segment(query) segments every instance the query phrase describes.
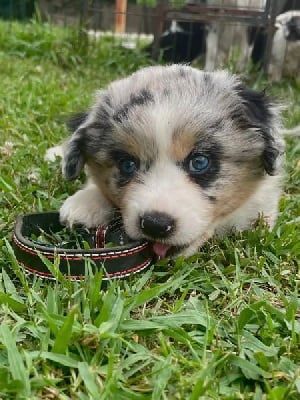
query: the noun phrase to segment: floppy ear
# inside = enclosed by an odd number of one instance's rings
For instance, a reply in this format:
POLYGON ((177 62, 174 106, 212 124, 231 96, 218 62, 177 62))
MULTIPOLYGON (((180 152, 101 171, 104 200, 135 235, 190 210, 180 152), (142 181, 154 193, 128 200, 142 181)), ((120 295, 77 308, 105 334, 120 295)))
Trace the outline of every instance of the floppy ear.
POLYGON ((282 164, 282 158, 284 150, 284 146, 283 141, 279 141, 278 139, 273 137, 269 132, 266 132, 264 136, 265 147, 263 153, 263 162, 264 168, 267 173, 272 176, 277 174, 282 164))
POLYGON ((69 180, 73 180, 78 177, 84 165, 83 146, 85 128, 79 128, 84 122, 88 116, 88 112, 83 112, 73 116, 67 123, 67 126, 73 133, 64 145, 64 154, 62 166, 62 169, 64 177, 69 180))
POLYGON ((76 131, 69 139, 64 145, 64 155, 62 165, 62 169, 64 177, 69 180, 73 180, 78 177, 84 165, 84 158, 82 152, 82 144, 83 140, 82 135, 85 129, 83 128, 76 131))
POLYGON ((66 123, 66 124, 68 128, 72 133, 76 131, 83 123, 87 118, 89 114, 87 111, 85 111, 73 115, 66 123))
POLYGON ((240 87, 238 92, 243 104, 246 118, 243 122, 246 124, 246 128, 256 128, 264 143, 264 147, 262 155, 262 160, 265 171, 270 175, 276 175, 277 172, 281 164, 281 157, 284 151, 284 142, 279 134, 279 107, 275 107, 270 98, 268 98, 264 92, 260 92, 242 87, 240 87))

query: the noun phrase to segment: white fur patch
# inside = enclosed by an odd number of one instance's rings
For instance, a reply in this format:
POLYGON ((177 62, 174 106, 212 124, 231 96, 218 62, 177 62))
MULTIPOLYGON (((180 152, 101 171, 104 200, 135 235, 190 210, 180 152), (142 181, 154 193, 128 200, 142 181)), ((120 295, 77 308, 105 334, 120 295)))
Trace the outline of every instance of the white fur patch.
POLYGON ((112 210, 110 203, 106 200, 97 186, 89 182, 84 189, 78 191, 67 199, 62 206, 60 210, 60 221, 71 227, 75 225, 83 225, 90 228, 109 222, 111 216, 112 210))
POLYGON ((51 162, 56 160, 57 156, 58 158, 62 158, 63 156, 63 149, 61 145, 57 145, 59 146, 55 146, 48 149, 47 150, 44 157, 44 160, 47 161, 51 162))

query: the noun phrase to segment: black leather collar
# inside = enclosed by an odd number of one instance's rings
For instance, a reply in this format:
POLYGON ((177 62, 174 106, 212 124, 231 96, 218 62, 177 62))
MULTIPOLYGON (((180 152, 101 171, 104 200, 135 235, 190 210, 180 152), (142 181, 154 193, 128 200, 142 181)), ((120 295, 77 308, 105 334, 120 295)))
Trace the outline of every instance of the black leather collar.
POLYGON ((119 218, 105 226, 98 227, 95 231, 91 232, 79 227, 76 231, 84 240, 88 242, 90 249, 76 248, 64 248, 62 244, 56 246, 38 241, 32 238, 33 236, 37 237, 43 232, 46 234, 54 234, 60 231, 64 228, 59 221, 59 214, 56 212, 48 212, 44 213, 37 213, 24 215, 17 218, 13 238, 13 246, 17 260, 22 264, 27 271, 49 279, 55 279, 39 255, 42 255, 52 262, 59 256, 59 269, 62 274, 71 279, 78 280, 84 278, 86 265, 86 260, 91 260, 90 266, 94 271, 103 267, 105 272, 102 279, 122 278, 141 271, 148 267, 151 263, 153 259, 153 254, 151 250, 151 246, 146 241, 133 242, 128 239, 122 230, 122 222, 119 218), (116 247, 104 247, 106 243, 112 242, 115 243, 120 243, 120 235, 125 243, 116 247))

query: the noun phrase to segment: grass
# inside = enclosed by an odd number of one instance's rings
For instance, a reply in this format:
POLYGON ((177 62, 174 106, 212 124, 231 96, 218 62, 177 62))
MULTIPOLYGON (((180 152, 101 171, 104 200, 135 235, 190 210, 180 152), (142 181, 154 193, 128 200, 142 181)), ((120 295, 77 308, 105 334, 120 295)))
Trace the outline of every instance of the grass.
MULTIPOLYGON (((0 399, 131 399, 135 400, 184 399, 218 399, 295 400, 300 398, 300 317, 299 313, 300 207, 300 143, 295 139, 288 142, 286 179, 279 220, 272 232, 261 226, 253 230, 209 243, 195 256, 187 260, 180 258, 173 262, 163 260, 146 272, 123 281, 111 282, 105 289, 101 289, 101 272, 92 277, 89 272, 83 282, 70 282, 61 277, 55 282, 46 282, 25 273, 16 260, 10 246, 10 238, 16 216, 24 212, 54 210, 81 184, 65 182, 61 176, 59 161, 48 164, 42 160, 46 149, 65 138, 67 133, 63 123, 68 114, 86 107, 95 88, 100 88, 113 79, 150 63, 139 51, 126 53, 106 40, 89 54, 76 45, 76 33, 37 23, 25 26, 14 23, 9 26, 2 22, 0 26, 0 72, 0 134, 1 140, 0 173, 0 266, 2 270, 0 277, 0 399)), ((290 127, 300 122, 300 83, 286 81, 271 85, 259 77, 252 77, 250 83, 255 87, 270 86, 268 90, 288 106, 284 114, 285 124, 290 127)))

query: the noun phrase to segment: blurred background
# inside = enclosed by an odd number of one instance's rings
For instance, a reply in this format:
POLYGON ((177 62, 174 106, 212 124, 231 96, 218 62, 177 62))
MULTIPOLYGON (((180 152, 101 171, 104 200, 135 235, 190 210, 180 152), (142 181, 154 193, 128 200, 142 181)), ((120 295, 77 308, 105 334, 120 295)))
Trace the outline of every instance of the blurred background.
POLYGON ((78 45, 91 52, 94 43, 105 35, 117 40, 115 44, 131 50, 138 47, 153 59, 163 62, 195 62, 207 70, 229 66, 234 69, 242 71, 252 66, 263 69, 274 80, 279 80, 284 75, 298 78, 297 72, 300 68, 300 0, 158 0, 0 0, 0 18, 11 21, 15 20, 28 21, 34 18, 60 27, 71 27, 78 32, 78 45), (292 64, 289 71, 285 63, 292 64), (277 63, 274 70, 273 62, 277 63))

